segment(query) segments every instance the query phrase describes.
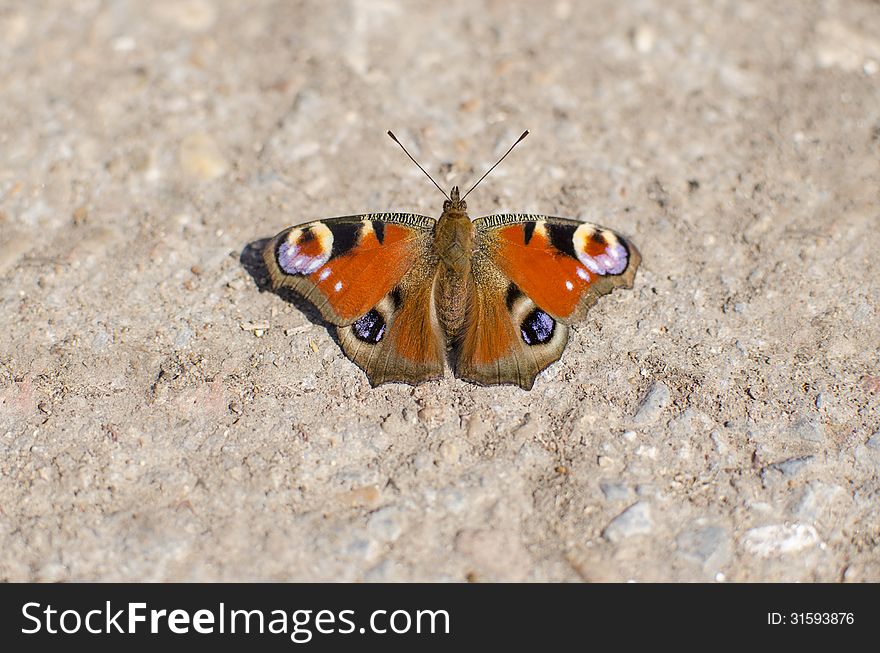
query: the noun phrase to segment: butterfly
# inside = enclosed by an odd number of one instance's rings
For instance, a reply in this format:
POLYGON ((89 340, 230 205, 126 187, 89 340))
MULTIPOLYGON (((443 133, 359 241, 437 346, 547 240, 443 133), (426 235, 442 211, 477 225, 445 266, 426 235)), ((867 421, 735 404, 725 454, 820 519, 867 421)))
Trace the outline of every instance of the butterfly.
MULTIPOLYGON (((388 382, 418 383, 441 378, 448 364, 458 378, 481 385, 512 384, 531 390, 537 374, 559 359, 569 339, 569 325, 581 320, 600 297, 617 288, 631 288, 641 259, 638 250, 622 236, 599 225, 558 217, 514 213, 490 215, 471 221, 464 198, 508 155, 512 148, 462 197, 456 185, 447 197, 439 220, 411 213, 373 213, 318 220, 284 229, 265 246, 264 259, 273 288, 290 288, 314 304, 325 320, 336 326, 342 349, 366 374, 373 387, 388 382)), ((388 133, 437 187, 442 190, 389 131, 388 133)), ((528 134, 526 130, 514 146, 528 134)))

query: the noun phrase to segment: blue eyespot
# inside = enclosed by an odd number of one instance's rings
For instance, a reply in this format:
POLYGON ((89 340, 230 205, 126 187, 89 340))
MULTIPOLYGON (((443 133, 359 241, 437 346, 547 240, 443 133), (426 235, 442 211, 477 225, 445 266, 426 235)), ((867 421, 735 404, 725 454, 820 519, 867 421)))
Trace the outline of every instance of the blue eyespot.
POLYGON ((545 312, 539 309, 535 309, 525 318, 521 324, 521 332, 523 340, 526 344, 531 345, 543 344, 547 342, 552 338, 555 328, 555 322, 552 317, 545 312))
POLYGON ((353 323, 352 327, 355 335, 358 339, 371 344, 376 344, 381 341, 384 335, 386 327, 385 321, 379 312, 373 309, 353 323))

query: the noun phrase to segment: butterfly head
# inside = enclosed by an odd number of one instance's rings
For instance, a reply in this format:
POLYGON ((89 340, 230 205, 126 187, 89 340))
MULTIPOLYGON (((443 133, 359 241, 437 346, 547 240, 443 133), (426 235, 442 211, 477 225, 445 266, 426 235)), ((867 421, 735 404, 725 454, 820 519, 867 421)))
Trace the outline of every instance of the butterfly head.
POLYGON ((446 200, 444 203, 443 209, 444 213, 467 213, 467 204, 460 196, 459 186, 454 186, 450 194, 450 199, 446 200))

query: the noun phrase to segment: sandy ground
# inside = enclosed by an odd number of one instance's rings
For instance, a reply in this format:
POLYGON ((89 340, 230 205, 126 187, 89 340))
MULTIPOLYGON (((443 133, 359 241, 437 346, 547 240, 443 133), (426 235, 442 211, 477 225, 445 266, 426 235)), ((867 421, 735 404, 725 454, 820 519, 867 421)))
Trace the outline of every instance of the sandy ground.
POLYGON ((76 1, 0 3, 0 579, 7 580, 700 580, 880 581, 880 262, 880 3, 863 0, 556 2, 340 2, 76 1), (576 328, 562 360, 541 375, 531 393, 512 387, 480 388, 452 378, 419 386, 387 385, 374 390, 310 312, 268 291, 254 248, 283 227, 312 218, 391 209, 438 215, 443 199, 384 135, 390 127, 447 187, 472 181, 526 127, 532 136, 468 199, 473 216, 509 209, 590 219, 629 235, 645 257, 634 290, 610 295, 576 328))

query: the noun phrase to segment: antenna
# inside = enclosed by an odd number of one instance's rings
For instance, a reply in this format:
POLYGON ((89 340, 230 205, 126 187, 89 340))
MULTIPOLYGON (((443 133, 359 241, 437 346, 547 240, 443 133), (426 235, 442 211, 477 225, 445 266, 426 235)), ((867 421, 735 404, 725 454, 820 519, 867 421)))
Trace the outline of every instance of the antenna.
POLYGON ((410 154, 393 133, 392 131, 388 130, 387 134, 393 141, 399 145, 404 152, 415 164, 431 181, 446 198, 451 201, 448 195, 437 183, 430 175, 410 154))
POLYGON ((482 182, 491 171, 501 163, 514 148, 515 146, 529 135, 529 130, 525 130, 520 136, 498 161, 470 188, 461 199, 464 200, 477 185, 482 182))

